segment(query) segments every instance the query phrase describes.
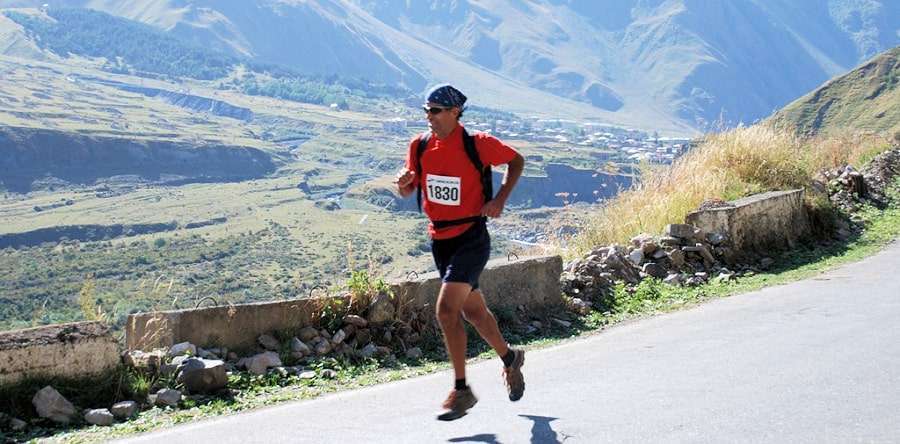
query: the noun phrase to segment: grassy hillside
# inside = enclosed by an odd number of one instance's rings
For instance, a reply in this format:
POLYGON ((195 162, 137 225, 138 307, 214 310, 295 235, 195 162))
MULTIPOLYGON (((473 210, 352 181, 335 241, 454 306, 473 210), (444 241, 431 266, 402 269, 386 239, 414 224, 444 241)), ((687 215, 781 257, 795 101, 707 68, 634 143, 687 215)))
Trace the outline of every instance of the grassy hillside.
POLYGON ((875 57, 849 73, 829 81, 815 90, 790 104, 773 116, 775 122, 795 127, 798 133, 805 135, 834 135, 853 130, 891 134, 900 133, 900 47, 896 47, 875 57))

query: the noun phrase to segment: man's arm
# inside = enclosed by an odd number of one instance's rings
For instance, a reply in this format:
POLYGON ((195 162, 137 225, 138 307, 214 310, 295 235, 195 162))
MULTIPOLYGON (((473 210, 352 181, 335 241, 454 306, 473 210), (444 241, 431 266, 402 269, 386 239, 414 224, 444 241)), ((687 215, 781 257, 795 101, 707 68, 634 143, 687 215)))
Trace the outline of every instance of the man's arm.
POLYGON ((415 172, 404 167, 397 174, 395 182, 397 185, 400 196, 404 198, 412 194, 415 190, 415 172))
POLYGON ((517 152, 515 156, 508 164, 508 168, 503 180, 501 188, 493 199, 485 204, 482 210, 482 215, 494 218, 500 217, 504 208, 506 202, 516 184, 524 169, 525 159, 517 152))

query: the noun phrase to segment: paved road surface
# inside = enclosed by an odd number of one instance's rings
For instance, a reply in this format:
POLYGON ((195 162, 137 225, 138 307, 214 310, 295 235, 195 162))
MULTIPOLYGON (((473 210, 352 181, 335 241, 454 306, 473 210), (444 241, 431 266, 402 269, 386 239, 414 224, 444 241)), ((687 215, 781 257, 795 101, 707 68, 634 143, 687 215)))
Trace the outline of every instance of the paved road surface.
POLYGON ((724 442, 900 442, 900 243, 895 243, 878 255, 812 279, 711 302, 697 308, 640 321, 549 349, 528 352, 524 369, 528 388, 520 403, 508 402, 501 380, 499 359, 470 366, 469 380, 481 402, 468 415, 452 423, 438 422, 433 418, 452 381, 448 372, 187 425, 135 438, 129 442, 244 443, 248 442, 373 443, 477 442, 481 443, 724 442))

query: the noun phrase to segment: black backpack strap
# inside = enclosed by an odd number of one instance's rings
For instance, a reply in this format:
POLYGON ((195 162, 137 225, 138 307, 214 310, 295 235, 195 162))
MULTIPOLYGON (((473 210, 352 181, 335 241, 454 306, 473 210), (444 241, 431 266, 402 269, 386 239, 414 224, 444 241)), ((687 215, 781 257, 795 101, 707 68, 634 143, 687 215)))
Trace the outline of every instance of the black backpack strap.
POLYGON ((484 198, 484 204, 493 199, 493 185, 492 174, 490 165, 485 166, 481 161, 477 149, 474 136, 471 135, 463 128, 463 140, 465 150, 470 160, 475 167, 481 174, 481 180, 484 198))
POLYGON ((421 158, 428 145, 431 135, 431 131, 426 131, 420 136, 416 153, 416 172, 415 170, 417 205, 420 213, 422 208, 421 185, 421 172, 422 174, 421 158))

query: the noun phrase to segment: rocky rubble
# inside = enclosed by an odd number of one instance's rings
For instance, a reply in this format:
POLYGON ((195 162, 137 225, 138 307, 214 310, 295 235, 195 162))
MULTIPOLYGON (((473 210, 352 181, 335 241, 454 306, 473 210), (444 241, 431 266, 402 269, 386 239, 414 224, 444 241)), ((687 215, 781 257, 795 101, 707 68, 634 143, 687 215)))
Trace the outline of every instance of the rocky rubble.
POLYGON ((848 165, 831 170, 826 170, 821 173, 821 180, 826 183, 830 199, 835 205, 847 213, 852 213, 858 210, 863 203, 870 203, 882 209, 887 203, 886 198, 887 187, 900 172, 900 148, 895 148, 879 155, 869 162, 861 172, 848 165))
POLYGON ((734 272, 728 269, 726 257, 730 254, 727 239, 720 233, 705 233, 691 225, 671 224, 666 227, 665 235, 656 237, 644 233, 633 238, 629 247, 614 245, 596 248, 583 258, 567 264, 561 277, 562 291, 574 300, 570 304, 573 311, 586 313, 588 305, 598 308, 607 307, 611 302, 612 291, 616 282, 633 285, 650 276, 674 285, 697 285, 707 282, 710 276, 734 276, 734 272))

